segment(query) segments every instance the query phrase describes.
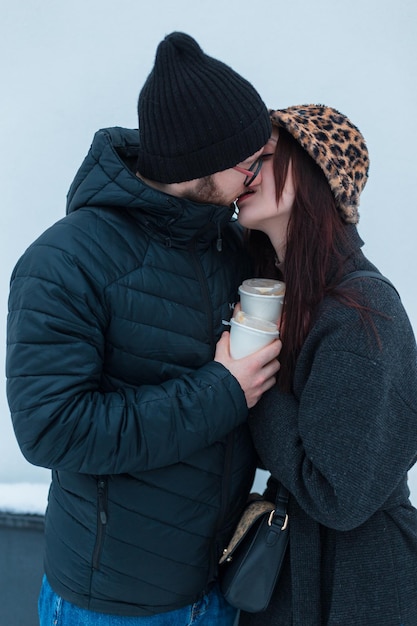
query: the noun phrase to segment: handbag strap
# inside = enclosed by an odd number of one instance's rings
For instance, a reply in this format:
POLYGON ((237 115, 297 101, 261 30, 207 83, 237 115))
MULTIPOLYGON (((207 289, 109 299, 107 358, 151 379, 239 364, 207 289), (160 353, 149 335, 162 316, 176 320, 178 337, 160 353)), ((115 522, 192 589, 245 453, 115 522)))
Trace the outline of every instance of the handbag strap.
POLYGON ((275 508, 272 512, 267 523, 271 526, 277 527, 278 525, 280 530, 286 530, 288 523, 287 507, 289 496, 289 492, 280 482, 280 486, 277 492, 275 503, 275 508))
POLYGON ((358 270, 352 272, 348 274, 343 278, 339 284, 339 286, 350 280, 363 277, 374 278, 383 281, 394 289, 399 297, 401 296, 398 291, 391 281, 387 278, 381 274, 377 272, 369 270, 358 270))

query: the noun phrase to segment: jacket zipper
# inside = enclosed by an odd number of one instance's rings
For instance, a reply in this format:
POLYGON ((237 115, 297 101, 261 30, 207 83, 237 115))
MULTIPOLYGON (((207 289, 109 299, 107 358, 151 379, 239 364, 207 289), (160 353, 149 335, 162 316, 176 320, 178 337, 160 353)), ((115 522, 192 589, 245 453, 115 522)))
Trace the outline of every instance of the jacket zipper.
POLYGON ((213 352, 215 348, 213 322, 212 309, 207 282, 205 275, 202 268, 200 259, 196 251, 196 244, 194 240, 191 246, 190 251, 195 263, 194 263, 198 277, 199 284, 201 285, 204 305, 204 309, 206 310, 207 314, 208 325, 208 329, 210 340, 210 345, 213 352))
POLYGON ((210 566, 208 579, 209 583, 217 576, 218 569, 219 551, 223 549, 224 546, 218 546, 218 531, 222 530, 226 515, 226 509, 228 505, 230 497, 231 472, 234 444, 234 431, 228 433, 226 440, 226 445, 224 463, 221 492, 221 500, 219 516, 214 539, 212 543, 210 559, 210 566))
MULTIPOLYGON (((234 437, 232 433, 228 433, 226 440, 226 444, 223 476, 221 490, 221 500, 219 516, 214 537, 211 548, 209 568, 207 582, 207 592, 216 577, 218 566, 218 552, 217 537, 218 531, 222 528, 229 499, 230 487, 230 479, 234 437)), ((196 250, 196 244, 194 240, 189 250, 195 262, 195 266, 199 282, 201 286, 203 294, 204 307, 207 312, 209 336, 212 350, 215 350, 214 334, 211 303, 206 278, 202 269, 201 263, 196 250)), ((217 249, 221 252, 221 246, 217 240, 217 249)), ((221 234, 218 233, 218 239, 221 234)))
POLYGON ((93 569, 99 569, 100 561, 104 540, 107 522, 107 480, 103 478, 99 478, 97 482, 97 535, 93 555, 93 564, 92 562, 93 569))
MULTIPOLYGON (((229 500, 231 467, 233 451, 233 446, 234 436, 232 431, 227 435, 226 442, 224 469, 222 483, 221 503, 219 521, 217 525, 216 530, 221 528, 223 524, 227 505, 229 500)), ((202 268, 200 260, 196 251, 196 246, 195 241, 190 249, 192 255, 196 262, 195 264, 199 282, 202 288, 205 310, 207 311, 209 335, 212 349, 215 349, 212 309, 211 301, 206 278, 202 268)), ((218 228, 218 235, 217 248, 221 252, 221 244, 219 247, 219 241, 221 234, 219 225, 218 228)))

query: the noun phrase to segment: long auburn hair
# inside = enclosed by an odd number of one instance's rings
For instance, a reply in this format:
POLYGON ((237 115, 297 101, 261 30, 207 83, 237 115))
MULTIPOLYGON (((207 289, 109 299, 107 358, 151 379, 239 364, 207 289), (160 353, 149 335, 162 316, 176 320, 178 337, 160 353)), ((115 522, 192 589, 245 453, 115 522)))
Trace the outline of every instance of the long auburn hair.
MULTIPOLYGON (((274 154, 274 171, 277 202, 282 194, 289 168, 291 164, 295 193, 295 197, 288 225, 285 255, 285 265, 282 275, 276 266, 277 262, 273 246, 265 233, 253 230, 248 232, 248 242, 254 261, 256 275, 273 278, 282 278, 286 284, 286 288, 280 330, 283 345, 280 357, 281 366, 278 379, 279 389, 290 392, 297 358, 312 324, 318 306, 325 296, 335 290, 342 276, 343 262, 351 252, 348 242, 347 229, 338 212, 333 194, 322 170, 292 136, 284 128, 279 128, 279 142, 274 154)), ((347 304, 361 310, 365 308, 356 299, 353 292, 337 296, 347 304)))

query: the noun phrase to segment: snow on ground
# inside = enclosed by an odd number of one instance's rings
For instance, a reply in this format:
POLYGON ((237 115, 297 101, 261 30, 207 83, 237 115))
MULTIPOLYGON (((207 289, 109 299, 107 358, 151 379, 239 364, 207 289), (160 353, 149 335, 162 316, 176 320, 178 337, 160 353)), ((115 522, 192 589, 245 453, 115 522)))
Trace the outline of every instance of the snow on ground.
POLYGON ((45 483, 0 483, 0 513, 36 514, 43 515, 46 509, 49 484, 45 483))

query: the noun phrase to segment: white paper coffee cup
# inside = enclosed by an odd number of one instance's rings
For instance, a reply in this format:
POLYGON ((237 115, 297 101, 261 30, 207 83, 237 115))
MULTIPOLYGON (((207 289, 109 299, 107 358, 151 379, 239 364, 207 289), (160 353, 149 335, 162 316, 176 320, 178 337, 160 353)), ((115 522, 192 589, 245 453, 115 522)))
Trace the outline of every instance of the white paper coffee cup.
POLYGON ((246 314, 273 322, 277 324, 280 318, 285 292, 285 283, 277 280, 261 278, 256 278, 243 281, 239 288, 241 310, 245 312, 246 314))
POLYGON ((272 342, 275 339, 279 337, 279 332, 275 324, 267 320, 260 319, 252 316, 248 316, 245 312, 239 311, 230 321, 231 328, 230 331, 230 351, 232 358, 239 359, 249 355, 272 342))

